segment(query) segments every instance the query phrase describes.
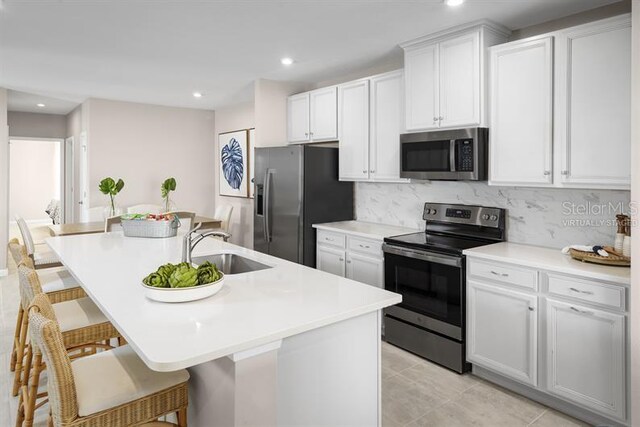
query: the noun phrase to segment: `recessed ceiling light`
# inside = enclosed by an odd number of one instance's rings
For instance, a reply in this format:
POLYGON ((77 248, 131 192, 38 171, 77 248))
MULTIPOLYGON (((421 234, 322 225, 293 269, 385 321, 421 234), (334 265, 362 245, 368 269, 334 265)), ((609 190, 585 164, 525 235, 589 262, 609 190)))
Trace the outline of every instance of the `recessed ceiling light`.
POLYGON ((292 58, 286 57, 281 59, 281 63, 284 65, 292 65, 293 63, 294 62, 292 58))
POLYGON ((36 103, 37 107, 42 108, 44 108, 46 105, 42 103, 38 103, 37 105, 36 103))
POLYGON ((194 92, 193 95, 196 98, 201 98, 203 96, 202 93, 198 92, 194 92))
POLYGON ((445 4, 449 6, 458 6, 464 3, 464 0, 445 0, 445 4))

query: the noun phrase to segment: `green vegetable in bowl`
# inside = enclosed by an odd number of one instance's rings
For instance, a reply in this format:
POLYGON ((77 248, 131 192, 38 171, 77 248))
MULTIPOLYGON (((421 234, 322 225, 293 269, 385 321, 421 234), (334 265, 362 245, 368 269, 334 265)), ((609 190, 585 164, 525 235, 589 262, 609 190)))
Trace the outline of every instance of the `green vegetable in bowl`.
POLYGON ((170 277, 177 267, 170 263, 168 263, 163 265, 158 268, 157 273, 162 275, 166 277, 167 282, 167 286, 165 287, 169 287, 168 282, 169 277, 170 277))
POLYGON ((148 286, 157 287, 169 287, 168 281, 168 277, 158 272, 153 272, 143 279, 143 283, 148 286))
POLYGON ((215 265, 208 261, 205 261, 204 263, 198 266, 197 271, 198 284, 201 285, 207 284, 216 281, 221 277, 220 273, 215 265))
POLYGON ((169 283, 171 288, 190 287, 198 285, 198 280, 197 269, 191 266, 187 263, 179 263, 174 272, 169 276, 169 283))

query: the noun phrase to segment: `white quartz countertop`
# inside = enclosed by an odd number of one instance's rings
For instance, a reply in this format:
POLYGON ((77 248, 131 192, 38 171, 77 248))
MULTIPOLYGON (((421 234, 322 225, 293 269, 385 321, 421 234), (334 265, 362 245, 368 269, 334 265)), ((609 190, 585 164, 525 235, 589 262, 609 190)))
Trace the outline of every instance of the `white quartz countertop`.
POLYGON ((539 269, 550 270, 562 273, 582 276, 588 278, 607 281, 624 285, 630 285, 630 268, 599 265, 575 260, 568 255, 562 254, 560 250, 521 244, 504 242, 465 250, 464 254, 471 257, 503 262, 514 263, 520 265, 539 269))
POLYGON ((350 221, 344 221, 327 223, 315 224, 313 226, 314 228, 345 233, 352 235, 380 240, 388 237, 424 231, 416 229, 368 222, 352 220, 350 221))
POLYGON ((228 355, 274 342, 304 332, 382 309, 401 302, 400 295, 214 239, 204 239, 193 252, 193 256, 229 252, 238 254, 274 267, 265 270, 226 276, 223 288, 218 294, 202 300, 184 303, 162 303, 149 300, 144 295, 141 280, 160 265, 169 262, 176 263, 180 261, 182 246, 182 236, 164 239, 127 238, 120 232, 47 238, 47 242, 89 295, 150 368, 159 371, 170 371, 193 366, 228 355))

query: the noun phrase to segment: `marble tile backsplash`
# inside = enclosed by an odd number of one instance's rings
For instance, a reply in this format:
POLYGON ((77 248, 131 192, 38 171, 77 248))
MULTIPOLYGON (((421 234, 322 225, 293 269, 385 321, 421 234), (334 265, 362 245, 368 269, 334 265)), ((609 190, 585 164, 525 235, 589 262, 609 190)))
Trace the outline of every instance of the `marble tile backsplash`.
POLYGON ((358 220, 424 229, 422 211, 424 202, 453 203, 499 207, 507 209, 507 241, 556 248, 572 244, 613 244, 615 233, 615 214, 629 211, 630 191, 498 187, 478 182, 456 182, 432 181, 406 184, 368 183, 357 183, 355 196, 356 216, 358 220))

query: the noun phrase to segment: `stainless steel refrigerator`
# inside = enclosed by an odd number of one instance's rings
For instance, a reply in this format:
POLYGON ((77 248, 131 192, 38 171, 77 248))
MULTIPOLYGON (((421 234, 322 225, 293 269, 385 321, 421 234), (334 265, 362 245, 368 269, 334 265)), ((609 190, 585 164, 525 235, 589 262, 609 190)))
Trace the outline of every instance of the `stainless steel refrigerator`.
POLYGON ((354 219, 354 191, 352 182, 338 182, 338 149, 334 147, 320 146, 292 145, 292 146, 255 149, 254 249, 258 251, 315 268, 316 246, 315 230, 312 225, 318 223, 354 219))

